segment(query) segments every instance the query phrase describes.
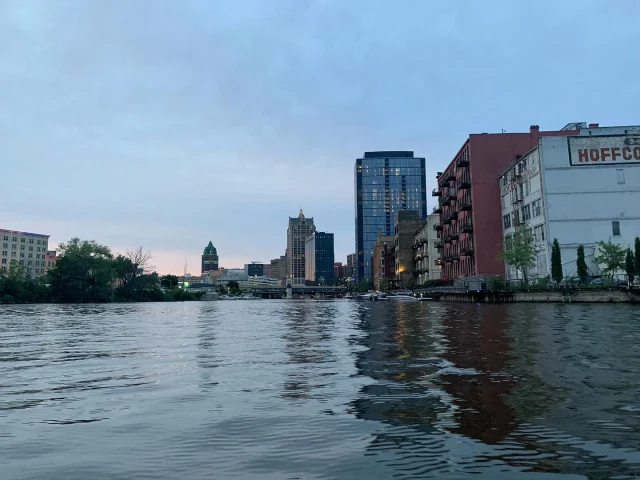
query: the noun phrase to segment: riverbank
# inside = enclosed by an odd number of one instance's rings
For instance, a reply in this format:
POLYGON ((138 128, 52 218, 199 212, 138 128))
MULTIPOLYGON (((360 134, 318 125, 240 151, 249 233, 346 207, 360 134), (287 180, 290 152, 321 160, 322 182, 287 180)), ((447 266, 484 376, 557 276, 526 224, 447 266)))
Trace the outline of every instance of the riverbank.
POLYGON ((433 298, 443 302, 462 303, 516 303, 520 302, 537 303, 640 303, 640 292, 636 290, 616 289, 604 289, 600 290, 590 289, 575 289, 573 290, 550 290, 538 291, 534 290, 510 291, 499 291, 447 292, 429 293, 433 298))

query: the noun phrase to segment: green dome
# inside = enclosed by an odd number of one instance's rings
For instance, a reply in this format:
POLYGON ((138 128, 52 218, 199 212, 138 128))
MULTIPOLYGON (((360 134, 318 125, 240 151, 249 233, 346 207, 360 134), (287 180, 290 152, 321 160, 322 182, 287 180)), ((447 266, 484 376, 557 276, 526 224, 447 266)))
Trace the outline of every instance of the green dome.
POLYGON ((211 241, 210 241, 206 248, 204 250, 203 255, 217 255, 217 251, 215 247, 213 245, 211 241))

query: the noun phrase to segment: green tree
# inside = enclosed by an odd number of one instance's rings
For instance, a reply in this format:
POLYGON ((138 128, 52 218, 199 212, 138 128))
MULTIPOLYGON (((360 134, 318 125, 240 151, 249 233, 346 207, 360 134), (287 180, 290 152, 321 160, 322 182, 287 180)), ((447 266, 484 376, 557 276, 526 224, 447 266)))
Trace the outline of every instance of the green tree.
POLYGON ((602 270, 604 274, 613 275, 617 271, 625 267, 625 250, 620 246, 609 241, 607 242, 600 241, 598 244, 600 253, 595 259, 596 263, 603 266, 602 270))
POLYGON ((532 229, 526 224, 517 228, 513 234, 508 235, 505 239, 503 250, 498 256, 498 260, 514 267, 516 272, 521 271, 523 275, 523 279, 526 284, 527 280, 527 269, 535 265, 536 257, 538 250, 535 245, 535 241, 532 229))
POLYGON ((236 295, 238 295, 242 293, 238 282, 232 280, 227 283, 227 287, 229 291, 229 293, 236 295))
POLYGON ((55 300, 64 303, 103 302, 113 300, 113 284, 114 272, 112 260, 113 256, 109 248, 94 241, 81 240, 76 237, 65 243, 60 244, 58 248, 60 252, 56 267, 50 274, 51 291, 55 300))
POLYGON ((635 243, 634 247, 635 251, 635 259, 634 266, 635 274, 640 275, 640 237, 636 237, 635 239, 635 243))
POLYGON ((178 284, 178 277, 174 275, 169 274, 162 277, 161 277, 160 281, 160 285, 165 288, 170 289, 176 288, 178 284))
POLYGON ((630 284, 633 283, 635 271, 635 267, 634 256, 630 248, 628 248, 626 252, 625 268, 628 278, 630 284))
POLYGON ((588 275, 588 270, 587 265, 585 260, 584 247, 583 245, 579 245, 577 249, 577 274, 581 281, 581 282, 585 282, 588 275))
POLYGON ((379 290, 383 291, 387 291, 389 289, 390 283, 388 279, 389 278, 382 278, 379 283, 379 290))
POLYGON ((563 276, 561 254, 560 247, 557 238, 554 238, 552 246, 551 259, 551 273, 552 279, 559 283, 562 280, 563 276))
POLYGON ((228 292, 224 285, 220 285, 217 287, 217 291, 219 295, 226 295, 228 292))

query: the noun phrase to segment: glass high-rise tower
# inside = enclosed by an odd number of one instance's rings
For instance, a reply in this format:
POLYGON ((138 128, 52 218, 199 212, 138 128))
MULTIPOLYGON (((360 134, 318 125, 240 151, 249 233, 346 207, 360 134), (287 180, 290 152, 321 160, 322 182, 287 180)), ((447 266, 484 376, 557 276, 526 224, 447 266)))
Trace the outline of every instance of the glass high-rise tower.
POLYGON ((372 259, 373 247, 379 233, 384 236, 394 236, 394 215, 400 210, 417 210, 420 218, 427 220, 425 158, 415 158, 413 151, 381 151, 379 152, 365 152, 364 157, 355 161, 355 193, 356 253, 357 261, 355 270, 358 281, 371 280, 372 274, 372 259))

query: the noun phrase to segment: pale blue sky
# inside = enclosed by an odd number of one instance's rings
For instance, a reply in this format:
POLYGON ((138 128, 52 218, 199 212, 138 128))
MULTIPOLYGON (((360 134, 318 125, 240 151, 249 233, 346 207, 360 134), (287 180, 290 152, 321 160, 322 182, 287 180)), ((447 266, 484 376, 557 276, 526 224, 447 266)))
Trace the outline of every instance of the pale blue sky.
POLYGON ((50 234, 54 244, 74 236, 106 243, 118 251, 141 245, 153 251, 159 272, 181 272, 187 257, 191 274, 199 274, 199 255, 210 239, 217 246, 222 266, 235 267, 251 260, 268 260, 285 253, 287 217, 297 215, 299 207, 315 219, 318 229, 335 233, 338 262, 354 249, 353 162, 366 150, 407 149, 427 158, 429 191, 436 175, 448 162, 470 132, 526 131, 533 122, 545 129, 559 128, 571 121, 598 122, 603 125, 640 123, 640 4, 637 0, 579 1, 348 1, 258 0, 250 1, 0 0, 0 227, 50 234))

